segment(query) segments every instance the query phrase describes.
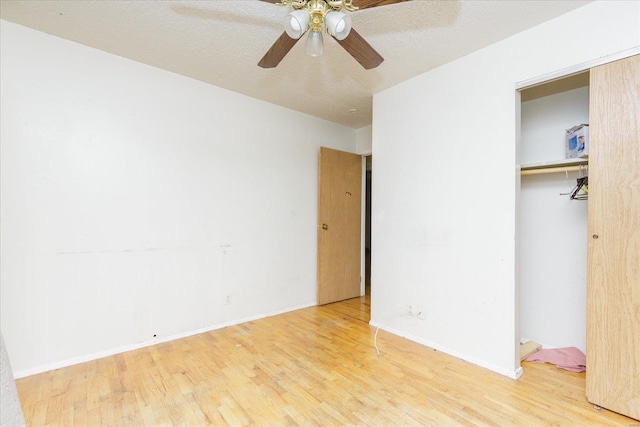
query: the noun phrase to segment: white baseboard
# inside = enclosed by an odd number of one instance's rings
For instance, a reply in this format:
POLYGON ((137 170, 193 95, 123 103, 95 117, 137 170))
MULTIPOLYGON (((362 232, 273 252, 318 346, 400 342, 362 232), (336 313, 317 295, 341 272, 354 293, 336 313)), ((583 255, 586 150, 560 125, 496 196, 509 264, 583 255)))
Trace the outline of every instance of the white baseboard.
POLYGON ((74 365, 122 353, 146 347, 183 338, 248 322, 310 307, 316 306, 316 302, 305 304, 284 309, 248 317, 218 324, 212 325, 202 328, 142 342, 118 347, 86 355, 76 357, 20 371, 14 372, 14 378, 21 378, 52 370, 74 365))
POLYGON ((513 379, 517 379, 522 375, 523 371, 521 366, 514 370, 509 370, 504 368, 487 362, 483 360, 471 357, 454 350, 442 346, 436 343, 416 337, 412 335, 386 326, 370 320, 370 325, 399 336, 437 350, 462 360, 469 362, 473 364, 490 370, 513 379))

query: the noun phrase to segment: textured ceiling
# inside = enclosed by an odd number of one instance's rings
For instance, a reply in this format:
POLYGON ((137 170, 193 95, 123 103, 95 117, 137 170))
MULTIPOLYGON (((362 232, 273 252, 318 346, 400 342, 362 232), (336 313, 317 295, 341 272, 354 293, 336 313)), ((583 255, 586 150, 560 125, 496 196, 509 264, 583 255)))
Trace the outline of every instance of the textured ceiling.
POLYGON ((347 126, 358 128, 371 124, 373 94, 426 71, 584 5, 590 1, 574 0, 477 1, 469 0, 423 1, 417 0, 353 12, 353 26, 386 60, 377 68, 366 71, 334 40, 325 35, 324 56, 315 58, 304 55, 304 39, 297 43, 276 69, 263 69, 255 65, 283 31, 281 21, 287 12, 286 8, 257 0, 211 1, 116 1, 112 0, 26 1, 2 0, 0 4, 0 18, 121 56, 347 126))

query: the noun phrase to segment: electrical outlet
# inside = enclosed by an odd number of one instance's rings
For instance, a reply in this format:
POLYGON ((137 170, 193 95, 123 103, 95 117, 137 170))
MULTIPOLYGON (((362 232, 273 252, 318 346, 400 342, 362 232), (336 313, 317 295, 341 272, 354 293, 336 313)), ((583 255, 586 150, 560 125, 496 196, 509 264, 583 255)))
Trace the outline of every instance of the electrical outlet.
POLYGON ((226 295, 225 300, 225 305, 230 305, 232 302, 232 296, 233 295, 230 294, 226 295))

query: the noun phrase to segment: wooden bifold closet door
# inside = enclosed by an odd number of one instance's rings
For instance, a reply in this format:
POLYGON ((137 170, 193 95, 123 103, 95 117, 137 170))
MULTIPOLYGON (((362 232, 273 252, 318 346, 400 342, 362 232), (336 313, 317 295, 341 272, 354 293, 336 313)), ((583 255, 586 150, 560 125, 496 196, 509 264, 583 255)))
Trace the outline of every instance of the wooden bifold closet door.
POLYGON ((588 212, 587 350, 587 398, 591 403, 640 420, 640 125, 640 55, 592 68, 590 72, 590 134, 588 212))

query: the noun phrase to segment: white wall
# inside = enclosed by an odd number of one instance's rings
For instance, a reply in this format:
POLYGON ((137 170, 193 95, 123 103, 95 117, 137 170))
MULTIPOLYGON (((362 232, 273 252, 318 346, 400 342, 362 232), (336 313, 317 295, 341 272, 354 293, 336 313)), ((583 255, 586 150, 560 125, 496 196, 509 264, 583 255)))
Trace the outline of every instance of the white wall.
POLYGON ((579 88, 564 90, 545 96, 539 97, 522 102, 521 109, 521 149, 520 154, 522 164, 561 160, 565 158, 565 130, 575 125, 589 122, 589 89, 587 85, 579 88))
POLYGON ((356 130, 356 153, 364 155, 370 155, 372 152, 372 125, 366 126, 356 130))
MULTIPOLYGON (((548 347, 577 347, 586 353, 587 201, 572 200, 559 194, 570 192, 576 184, 577 172, 523 176, 521 182, 519 226, 520 224, 520 333, 522 338, 531 339, 548 347)), ((521 160, 523 164, 564 159, 564 131, 577 124, 589 122, 589 87, 582 87, 523 102, 521 112, 521 160)))
POLYGON ((295 112, 3 21, 1 25, 1 125, 1 324, 16 375, 23 375, 148 343, 234 323, 247 319, 315 304, 316 281, 317 152, 320 145, 355 152, 355 130, 295 112))
POLYGON ((374 96, 373 151, 375 155, 375 185, 373 189, 372 272, 372 323, 464 359, 512 377, 519 375, 516 268, 516 205, 519 183, 516 164, 516 83, 525 80, 636 46, 640 43, 638 21, 640 2, 596 2, 426 73, 374 96), (405 308, 410 304, 419 305, 425 320, 408 315, 405 308))

